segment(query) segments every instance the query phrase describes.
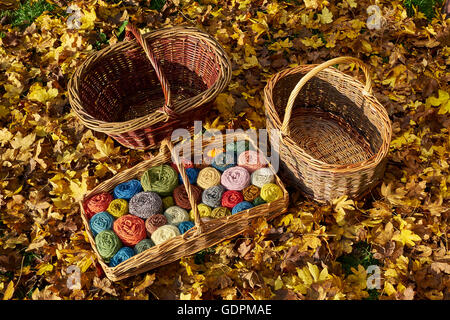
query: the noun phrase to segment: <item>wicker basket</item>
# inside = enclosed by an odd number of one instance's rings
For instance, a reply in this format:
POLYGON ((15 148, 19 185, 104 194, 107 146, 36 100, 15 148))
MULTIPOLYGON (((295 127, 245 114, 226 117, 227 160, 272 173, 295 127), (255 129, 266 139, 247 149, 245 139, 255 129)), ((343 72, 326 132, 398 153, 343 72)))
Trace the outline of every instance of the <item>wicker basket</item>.
POLYGON ((102 132, 112 137, 125 147, 136 149, 147 149, 157 147, 164 138, 170 135, 174 128, 190 128, 196 119, 201 120, 215 98, 227 85, 231 78, 231 63, 222 48, 213 37, 192 27, 175 27, 158 30, 142 36, 134 26, 127 24, 127 40, 133 35, 137 40, 121 42, 94 53, 78 68, 71 78, 68 87, 69 101, 75 113, 84 125, 92 130, 102 132))
MULTIPOLYGON (((199 251, 212 246, 224 240, 237 236, 249 228, 251 222, 261 217, 272 219, 286 211, 288 206, 288 194, 281 180, 276 176, 275 183, 280 186, 283 192, 283 198, 248 209, 237 214, 204 222, 200 219, 194 199, 186 173, 171 142, 164 140, 158 155, 135 166, 119 173, 112 178, 102 183, 88 193, 80 203, 83 223, 89 240, 100 264, 108 278, 113 281, 117 281, 175 261, 185 256, 191 255, 199 251), (109 267, 100 256, 96 248, 94 237, 90 230, 89 223, 84 210, 83 201, 88 198, 98 193, 112 191, 116 185, 134 178, 139 179, 143 173, 151 167, 173 161, 174 160, 182 176, 194 212, 195 220, 195 227, 185 233, 136 255, 114 267, 109 267)), ((228 139, 233 138, 237 140, 248 140, 254 146, 250 137, 245 134, 227 134, 228 139)), ((202 150, 209 146, 211 149, 224 146, 214 143, 203 143, 202 150)), ((269 168, 275 173, 274 169, 269 164, 269 168)), ((177 146, 183 147, 182 143, 177 146)))
POLYGON ((286 179, 296 185, 308 196, 319 202, 326 202, 344 195, 354 198, 360 197, 370 191, 383 175, 391 137, 391 124, 386 110, 372 94, 371 81, 366 67, 361 60, 350 57, 339 57, 318 65, 304 65, 282 71, 272 77, 264 89, 267 124, 272 144, 279 148, 282 173, 286 179), (341 63, 352 63, 361 68, 366 76, 366 84, 362 85, 359 81, 330 66, 341 63), (276 133, 279 139, 275 139, 271 129, 276 129, 276 133))

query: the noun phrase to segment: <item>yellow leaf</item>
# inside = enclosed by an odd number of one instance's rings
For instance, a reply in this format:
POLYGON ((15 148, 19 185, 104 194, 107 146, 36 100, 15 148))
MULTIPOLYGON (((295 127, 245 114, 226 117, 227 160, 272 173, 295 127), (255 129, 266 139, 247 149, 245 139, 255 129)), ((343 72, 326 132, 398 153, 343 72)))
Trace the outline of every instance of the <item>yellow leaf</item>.
POLYGON ((225 93, 220 93, 217 97, 215 101, 215 105, 221 114, 222 117, 225 118, 232 117, 234 112, 233 113, 233 108, 235 104, 235 100, 232 96, 232 95, 225 93))
POLYGON ((448 100, 448 101, 442 104, 438 112, 438 114, 443 114, 450 113, 450 100, 448 100))
POLYGON ((385 282, 384 289, 384 290, 388 295, 389 296, 396 294, 397 292, 393 286, 393 285, 388 282, 385 282))
POLYGON ((322 24, 327 24, 333 22, 333 15, 331 11, 329 11, 327 7, 324 7, 321 14, 319 14, 320 20, 322 24))
POLYGON ((301 41, 305 46, 315 48, 313 49, 317 49, 319 47, 324 45, 324 44, 321 38, 317 35, 313 35, 312 37, 304 39, 301 39, 301 41))
POLYGON ((43 265, 42 265, 36 273, 36 275, 39 275, 37 276, 44 274, 46 272, 52 271, 53 269, 53 265, 48 263, 47 263, 43 265))
POLYGON ((3 299, 3 300, 7 300, 11 299, 14 293, 14 285, 13 281, 10 281, 4 294, 3 299))
POLYGON ((309 271, 312 276, 314 280, 314 282, 317 282, 319 279, 319 268, 315 265, 312 264, 308 262, 307 264, 308 266, 309 271))
POLYGON ((438 92, 438 97, 430 97, 426 100, 433 106, 438 106, 448 102, 449 98, 449 93, 445 91, 439 89, 438 92))
POLYGON ((401 233, 394 234, 394 235, 392 239, 396 241, 400 242, 404 245, 411 246, 415 246, 415 242, 421 241, 422 239, 418 235, 407 229, 404 229, 399 232, 401 233))
POLYGON ((81 19, 81 29, 86 30, 95 28, 94 27, 94 23, 97 17, 96 18, 96 14, 94 8, 91 8, 91 11, 83 10, 83 15, 81 19))
POLYGON ((54 98, 58 95, 58 90, 55 88, 45 88, 38 82, 36 83, 35 83, 31 86, 27 96, 29 100, 37 101, 43 103, 45 103, 50 100, 54 98))
POLYGON ((319 5, 319 4, 318 0, 304 0, 304 1, 306 8, 310 8, 317 9, 319 5))
POLYGON ((351 200, 347 200, 348 197, 345 195, 333 200, 332 203, 334 205, 335 213, 334 215, 337 223, 341 226, 346 214, 345 210, 354 210, 354 201, 350 199, 351 200))
POLYGON ((274 286, 274 290, 278 290, 282 288, 284 284, 280 276, 278 276, 278 277, 275 281, 274 286))
POLYGON ((354 8, 358 7, 357 6, 357 2, 354 0, 346 0, 347 4, 348 2, 349 7, 354 8))
POLYGON ((118 153, 120 148, 121 147, 118 147, 114 148, 114 141, 109 137, 104 141, 99 139, 95 139, 95 145, 97 149, 99 152, 93 155, 95 159, 99 159, 105 157, 109 157, 118 153))

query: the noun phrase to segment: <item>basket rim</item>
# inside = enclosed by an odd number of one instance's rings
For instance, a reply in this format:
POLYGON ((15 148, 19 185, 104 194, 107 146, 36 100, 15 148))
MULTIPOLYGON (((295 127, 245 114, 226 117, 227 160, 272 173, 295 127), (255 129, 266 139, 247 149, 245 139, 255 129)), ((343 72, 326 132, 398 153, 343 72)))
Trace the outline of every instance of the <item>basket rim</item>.
MULTIPOLYGON (((383 141, 381 145, 371 157, 365 160, 350 164, 330 164, 314 158, 298 145, 293 138, 289 134, 285 135, 281 133, 282 120, 276 110, 273 100, 273 89, 278 81, 287 76, 301 73, 305 74, 320 64, 310 64, 308 65, 301 65, 283 70, 275 74, 268 80, 264 90, 264 94, 266 121, 272 120, 273 125, 278 131, 280 143, 289 143, 289 147, 294 149, 296 156, 307 162, 310 167, 316 170, 338 173, 350 173, 357 172, 363 169, 374 168, 385 158, 389 151, 389 147, 392 133, 391 121, 386 110, 372 93, 364 91, 365 86, 358 80, 333 67, 329 67, 323 70, 318 73, 331 73, 348 83, 364 94, 373 110, 382 118, 384 124, 382 132, 380 134, 383 141)), ((334 83, 328 82, 332 85, 334 83)))
MULTIPOLYGON (((170 119, 167 115, 160 111, 155 111, 147 115, 121 122, 110 122, 97 119, 84 110, 80 97, 78 89, 81 81, 81 77, 85 72, 89 72, 89 67, 100 60, 115 52, 132 49, 138 49, 142 50, 135 39, 128 41, 122 41, 106 47, 99 51, 91 53, 75 71, 72 75, 68 83, 68 97, 71 108, 79 120, 87 127, 93 130, 109 134, 119 134, 141 129, 149 126, 148 122, 156 123, 164 121, 165 122, 170 119)), ((214 58, 219 66, 218 78, 211 87, 192 97, 172 104, 172 109, 181 116, 185 113, 201 105, 209 102, 215 98, 228 84, 231 80, 231 61, 223 48, 217 40, 211 35, 197 28, 190 26, 174 26, 151 31, 142 36, 145 40, 160 39, 181 36, 190 36, 196 38, 204 44, 208 46, 211 51, 215 53, 214 58), (179 112, 180 105, 187 105, 186 110, 179 112)))

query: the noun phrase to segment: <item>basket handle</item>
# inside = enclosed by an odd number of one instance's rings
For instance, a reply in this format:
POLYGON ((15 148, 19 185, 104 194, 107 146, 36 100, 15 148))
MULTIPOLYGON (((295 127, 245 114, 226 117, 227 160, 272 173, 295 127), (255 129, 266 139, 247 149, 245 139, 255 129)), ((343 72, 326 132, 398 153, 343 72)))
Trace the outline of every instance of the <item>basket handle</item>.
POLYGON ((197 227, 197 232, 202 233, 204 224, 202 221, 198 212, 197 204, 193 196, 190 182, 185 170, 184 166, 181 161, 178 154, 174 152, 174 145, 170 139, 166 138, 161 142, 161 146, 160 153, 165 146, 169 150, 176 165, 182 178, 191 206, 192 210, 193 210, 195 226, 197 227))
POLYGON ((307 74, 302 77, 293 90, 290 95, 287 104, 283 121, 281 128, 281 133, 285 135, 289 133, 288 131, 288 127, 292 112, 295 100, 298 94, 302 88, 307 82, 321 71, 333 65, 343 63, 354 63, 359 66, 362 70, 365 76, 366 80, 364 91, 367 95, 368 94, 372 93, 372 83, 370 77, 369 71, 366 65, 359 59, 352 57, 347 56, 343 56, 329 60, 317 66, 310 70, 307 74))
MULTIPOLYGON (((164 106, 157 111, 164 113, 168 117, 174 117, 178 115, 171 108, 171 94, 170 87, 167 80, 152 51, 147 42, 143 38, 139 30, 131 23, 126 24, 126 39, 131 39, 130 33, 134 37, 143 49, 146 55, 153 67, 160 82, 163 92, 165 100, 164 106)), ((167 117, 166 121, 169 119, 167 117)))

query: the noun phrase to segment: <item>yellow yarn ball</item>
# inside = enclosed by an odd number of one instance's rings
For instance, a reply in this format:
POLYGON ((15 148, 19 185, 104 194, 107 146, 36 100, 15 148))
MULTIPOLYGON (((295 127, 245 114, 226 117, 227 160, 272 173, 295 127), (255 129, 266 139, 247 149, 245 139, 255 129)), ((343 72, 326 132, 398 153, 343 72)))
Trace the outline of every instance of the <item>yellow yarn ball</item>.
POLYGON ((197 185, 202 188, 205 189, 209 188, 216 185, 219 185, 221 180, 221 175, 219 171, 212 167, 207 167, 200 170, 200 171, 197 178, 197 185))
POLYGON ((107 212, 111 214, 113 217, 118 218, 126 214, 128 214, 128 202, 124 199, 116 199, 112 201, 111 201, 108 207, 107 212))
MULTIPOLYGON (((211 216, 212 209, 208 206, 207 205, 202 203, 202 204, 197 205, 197 208, 200 218, 209 217, 211 216)), ((189 214, 192 221, 196 220, 195 219, 194 214, 192 209, 189 214)))
POLYGON ((278 185, 271 183, 269 183, 262 186, 260 193, 260 197, 268 203, 279 199, 283 197, 283 193, 281 189, 278 185))
POLYGON ((218 207, 213 210, 212 209, 211 216, 213 218, 219 218, 231 215, 231 211, 228 208, 224 207, 218 207))

